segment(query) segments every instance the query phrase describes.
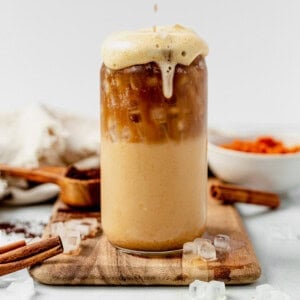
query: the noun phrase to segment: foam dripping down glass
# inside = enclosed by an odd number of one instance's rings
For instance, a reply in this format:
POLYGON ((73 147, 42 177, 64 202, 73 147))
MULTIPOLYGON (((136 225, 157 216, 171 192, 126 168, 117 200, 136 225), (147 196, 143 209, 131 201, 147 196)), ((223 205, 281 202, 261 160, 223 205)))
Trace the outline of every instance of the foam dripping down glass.
POLYGON ((205 58, 208 52, 207 45, 194 32, 179 25, 157 28, 155 32, 150 29, 114 34, 106 39, 102 49, 103 63, 101 71, 101 215, 103 230, 108 239, 114 246, 135 251, 167 251, 181 249, 185 242, 193 240, 204 232, 206 216, 207 178, 207 73, 205 58))

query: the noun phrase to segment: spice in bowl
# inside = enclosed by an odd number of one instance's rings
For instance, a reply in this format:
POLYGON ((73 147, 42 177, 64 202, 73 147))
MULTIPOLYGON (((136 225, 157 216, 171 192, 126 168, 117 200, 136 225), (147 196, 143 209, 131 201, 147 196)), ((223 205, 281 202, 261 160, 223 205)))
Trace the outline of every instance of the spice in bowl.
POLYGON ((254 140, 243 140, 237 139, 227 144, 222 144, 221 147, 232 150, 254 153, 265 154, 286 154, 291 153, 300 152, 300 145, 290 146, 285 145, 281 140, 278 140, 270 136, 261 136, 254 140))
POLYGON ((252 189, 276 193, 285 193, 292 189, 300 186, 299 171, 300 173, 300 137, 298 133, 285 133, 281 131, 268 135, 260 134, 257 130, 252 133, 248 131, 247 136, 239 135, 234 140, 231 136, 211 135, 208 144, 208 162, 211 170, 215 176, 226 182, 252 189))

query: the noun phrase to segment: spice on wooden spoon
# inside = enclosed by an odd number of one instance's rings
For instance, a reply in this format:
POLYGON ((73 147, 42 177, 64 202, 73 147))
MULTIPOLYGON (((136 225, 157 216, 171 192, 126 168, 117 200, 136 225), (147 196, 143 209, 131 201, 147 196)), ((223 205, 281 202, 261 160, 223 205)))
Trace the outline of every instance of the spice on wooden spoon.
POLYGON ((47 166, 31 169, 18 167, 14 167, 6 165, 0 165, 0 172, 7 175, 21 177, 28 180, 45 183, 49 182, 54 183, 59 185, 61 190, 60 195, 61 200, 67 204, 74 207, 99 207, 100 203, 100 169, 79 170, 73 166, 67 168, 63 167, 59 167, 47 166))

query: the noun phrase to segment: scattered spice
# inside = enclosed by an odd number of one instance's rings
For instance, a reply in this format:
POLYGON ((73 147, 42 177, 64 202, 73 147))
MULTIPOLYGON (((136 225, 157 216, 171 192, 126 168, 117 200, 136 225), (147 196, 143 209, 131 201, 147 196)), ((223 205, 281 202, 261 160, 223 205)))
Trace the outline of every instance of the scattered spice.
POLYGON ((249 140, 235 140, 229 144, 225 144, 221 145, 221 147, 233 150, 245 152, 265 154, 285 154, 299 152, 300 150, 300 145, 296 145, 291 147, 286 146, 283 142, 274 138, 270 136, 262 136, 253 141, 249 140))
POLYGON ((24 236, 24 238, 31 238, 40 237, 46 224, 41 222, 32 222, 17 221, 13 222, 0 222, 0 232, 4 231, 6 235, 16 234, 20 234, 24 236))
POLYGON ((67 169, 65 176, 69 178, 82 180, 99 179, 100 177, 100 168, 94 168, 82 170, 75 168, 77 167, 71 166, 67 169))

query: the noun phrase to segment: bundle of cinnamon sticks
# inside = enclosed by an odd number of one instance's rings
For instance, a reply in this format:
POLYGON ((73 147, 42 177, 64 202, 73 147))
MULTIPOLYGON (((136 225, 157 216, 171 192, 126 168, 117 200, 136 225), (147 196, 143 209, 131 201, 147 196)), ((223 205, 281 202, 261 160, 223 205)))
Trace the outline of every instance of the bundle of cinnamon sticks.
POLYGON ((59 236, 41 240, 37 242, 31 244, 27 244, 24 240, 19 241, 0 247, 0 276, 14 272, 41 262, 47 259, 63 252, 63 248, 62 243, 59 236))

